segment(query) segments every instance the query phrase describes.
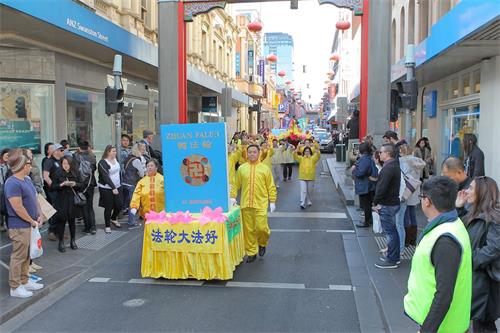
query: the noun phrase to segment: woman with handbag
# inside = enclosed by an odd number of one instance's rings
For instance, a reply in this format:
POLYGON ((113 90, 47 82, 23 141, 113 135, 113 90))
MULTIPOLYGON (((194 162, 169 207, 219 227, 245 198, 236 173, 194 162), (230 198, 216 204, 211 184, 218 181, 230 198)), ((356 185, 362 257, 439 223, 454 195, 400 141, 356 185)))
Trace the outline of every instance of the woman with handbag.
POLYGON ((99 175, 98 184, 100 196, 99 201, 99 206, 104 208, 105 232, 107 233, 111 233, 111 222, 116 228, 121 228, 121 224, 117 220, 118 215, 122 209, 123 203, 122 191, 121 168, 119 163, 116 159, 117 152, 115 147, 111 145, 107 145, 101 159, 98 164, 98 171, 99 175))
POLYGON ((429 176, 434 174, 434 161, 432 156, 432 152, 430 144, 428 138, 423 137, 418 140, 416 144, 414 152, 414 156, 419 158, 423 160, 426 164, 421 176, 421 180, 429 179, 429 176))
POLYGON ((57 232, 59 241, 58 250, 61 252, 65 252, 64 238, 65 226, 66 222, 68 223, 70 234, 70 245, 71 249, 75 250, 78 248, 75 241, 75 234, 76 228, 75 223, 75 219, 77 211, 77 207, 85 203, 85 196, 79 191, 82 190, 83 184, 78 181, 78 170, 73 162, 73 158, 69 156, 65 156, 61 158, 61 168, 57 174, 54 181, 51 186, 51 190, 56 192, 56 200, 53 207, 57 210, 56 216, 57 226, 57 232))
POLYGON ((500 199, 499 190, 495 180, 489 177, 483 176, 474 179, 467 190, 460 191, 457 200, 457 206, 464 206, 467 202, 470 206, 464 221, 471 241, 472 257, 472 294, 471 317, 473 324, 473 332, 497 332, 495 322, 500 316, 500 199))

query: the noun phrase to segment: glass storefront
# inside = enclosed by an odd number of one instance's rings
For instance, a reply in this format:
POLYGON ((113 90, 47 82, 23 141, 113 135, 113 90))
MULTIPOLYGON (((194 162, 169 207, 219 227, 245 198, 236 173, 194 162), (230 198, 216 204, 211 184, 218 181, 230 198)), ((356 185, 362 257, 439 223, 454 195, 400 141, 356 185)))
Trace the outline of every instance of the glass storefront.
POLYGON ((122 118, 122 134, 127 134, 132 137, 132 142, 139 141, 142 137, 143 131, 150 128, 150 115, 148 105, 148 101, 134 98, 125 97, 124 101, 125 111, 122 118))
POLYGON ((54 134, 54 89, 52 84, 5 82, 0 82, 0 150, 5 147, 14 148, 31 148, 36 155, 41 152, 43 143, 50 141, 54 134))
POLYGON ((68 139, 71 147, 77 147, 80 142, 87 141, 91 144, 96 151, 103 151, 106 146, 112 141, 112 121, 105 113, 105 105, 104 94, 96 92, 73 88, 67 88, 66 92, 67 106, 67 127, 68 139))
POLYGON ((464 134, 469 133, 475 134, 479 138, 479 129, 480 107, 479 103, 474 103, 467 106, 453 107, 443 109, 443 119, 442 124, 443 132, 443 143, 442 145, 443 149, 442 153, 444 159, 449 156, 454 156, 463 159, 463 152, 462 143, 464 134))

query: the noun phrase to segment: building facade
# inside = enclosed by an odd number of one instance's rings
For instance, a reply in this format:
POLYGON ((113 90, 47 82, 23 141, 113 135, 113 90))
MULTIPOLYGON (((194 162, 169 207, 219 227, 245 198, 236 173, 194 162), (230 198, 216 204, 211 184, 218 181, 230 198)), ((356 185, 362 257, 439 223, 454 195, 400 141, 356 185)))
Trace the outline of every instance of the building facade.
POLYGON ((274 54, 278 57, 277 61, 271 64, 271 71, 277 74, 281 71, 285 72, 285 77, 277 76, 277 87, 282 88, 284 87, 286 81, 293 81, 294 79, 293 59, 294 59, 293 53, 294 47, 293 37, 289 34, 278 32, 273 33, 265 33, 264 38, 264 55, 274 54))
POLYGON ((404 79, 405 72, 404 62, 407 44, 415 44, 416 77, 419 87, 417 108, 411 114, 411 131, 405 128, 400 114, 398 125, 400 133, 411 133, 410 137, 406 139, 413 144, 422 136, 430 139, 438 171, 443 160, 449 156, 464 157, 462 145, 463 134, 472 133, 478 137, 480 147, 485 153, 486 174, 500 181, 500 169, 493 167, 500 162, 500 151, 496 142, 500 141, 500 133, 497 129, 500 118, 500 113, 498 108, 500 85, 500 42, 498 38, 500 31, 500 2, 493 0, 457 0, 429 1, 402 0, 393 2, 391 57, 392 62, 391 79, 393 84, 404 79))

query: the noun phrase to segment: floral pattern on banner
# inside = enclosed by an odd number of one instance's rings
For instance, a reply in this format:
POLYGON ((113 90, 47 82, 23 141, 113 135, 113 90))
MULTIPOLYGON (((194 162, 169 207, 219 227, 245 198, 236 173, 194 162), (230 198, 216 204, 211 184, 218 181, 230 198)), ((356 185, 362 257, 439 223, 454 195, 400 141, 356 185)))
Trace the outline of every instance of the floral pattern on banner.
POLYGON ((184 212, 180 211, 173 213, 168 214, 164 211, 159 213, 152 211, 145 214, 146 221, 145 224, 153 223, 160 224, 176 224, 181 223, 186 224, 190 223, 194 221, 198 221, 202 226, 210 222, 224 223, 229 219, 223 212, 222 208, 218 207, 213 210, 209 207, 205 207, 202 211, 199 218, 195 217, 188 211, 184 212))

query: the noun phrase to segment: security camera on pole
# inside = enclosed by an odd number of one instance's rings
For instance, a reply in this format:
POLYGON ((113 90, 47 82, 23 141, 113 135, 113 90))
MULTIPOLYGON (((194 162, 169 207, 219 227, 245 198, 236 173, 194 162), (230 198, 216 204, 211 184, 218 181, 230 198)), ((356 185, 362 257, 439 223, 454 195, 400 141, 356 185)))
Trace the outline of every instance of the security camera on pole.
POLYGON ((406 81, 402 81, 402 88, 403 92, 400 96, 401 98, 402 106, 405 111, 405 137, 408 142, 410 142, 412 137, 411 118, 411 111, 416 109, 417 105, 418 89, 418 84, 414 76, 415 70, 415 48, 413 44, 407 45, 405 66, 407 71, 406 72, 406 81))
MULTIPOLYGON (((124 91, 121 83, 122 67, 122 55, 115 55, 114 60, 113 72, 114 78, 114 87, 109 87, 109 86, 105 88, 105 109, 106 115, 111 116, 113 113, 115 116, 115 144, 117 151, 120 147, 121 133, 121 124, 122 114, 124 107, 123 99, 124 91)), ((120 162, 120 155, 118 152, 117 157, 118 162, 120 162)))

